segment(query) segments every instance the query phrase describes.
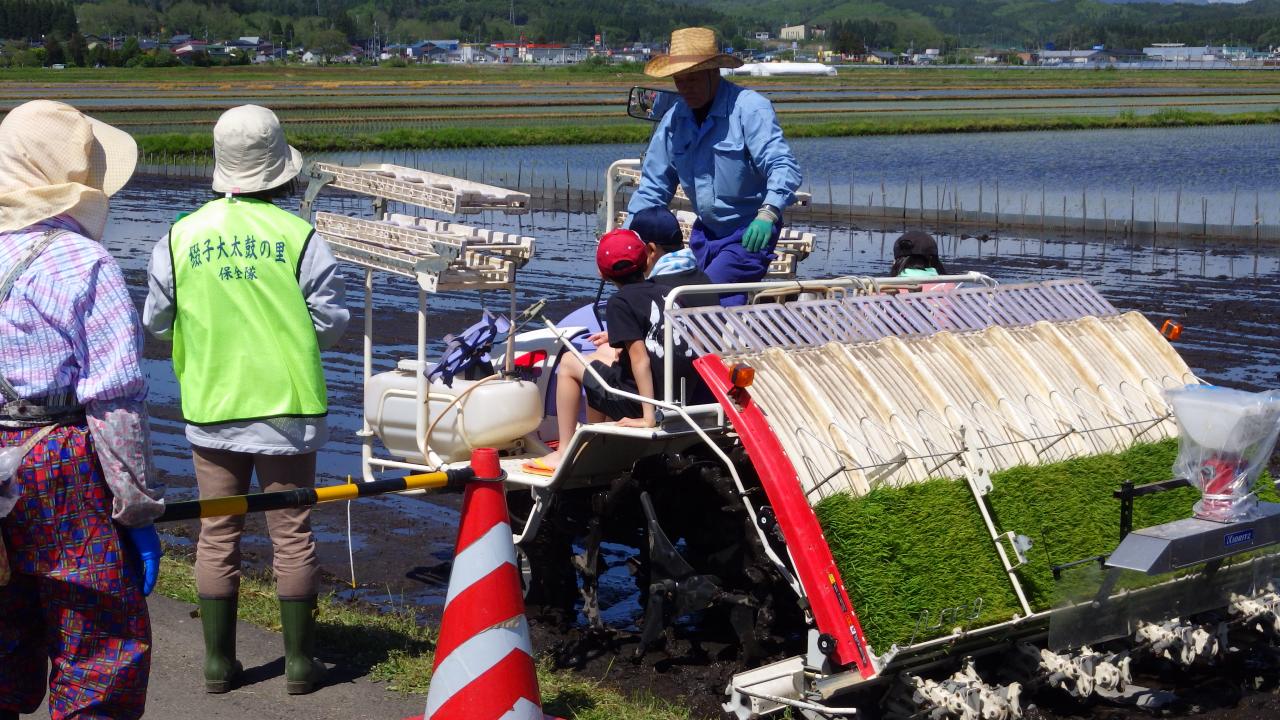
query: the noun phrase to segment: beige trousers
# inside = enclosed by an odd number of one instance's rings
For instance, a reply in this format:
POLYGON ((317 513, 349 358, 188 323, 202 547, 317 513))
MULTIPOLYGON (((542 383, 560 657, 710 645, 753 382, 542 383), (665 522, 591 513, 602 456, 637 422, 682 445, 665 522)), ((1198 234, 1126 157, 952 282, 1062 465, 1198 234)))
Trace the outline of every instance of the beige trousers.
MULTIPOLYGON (((266 455, 193 447, 195 471, 201 498, 248 494, 252 476, 256 472, 261 492, 272 492, 315 487, 316 454, 288 455, 266 455)), ((314 596, 318 593, 318 565, 314 538, 310 528, 310 508, 273 510, 265 513, 268 530, 273 546, 273 564, 278 596, 284 599, 299 599, 314 596)), ((202 597, 223 598, 237 595, 241 574, 241 556, 240 541, 245 525, 245 516, 202 518, 195 565, 197 590, 202 597)))

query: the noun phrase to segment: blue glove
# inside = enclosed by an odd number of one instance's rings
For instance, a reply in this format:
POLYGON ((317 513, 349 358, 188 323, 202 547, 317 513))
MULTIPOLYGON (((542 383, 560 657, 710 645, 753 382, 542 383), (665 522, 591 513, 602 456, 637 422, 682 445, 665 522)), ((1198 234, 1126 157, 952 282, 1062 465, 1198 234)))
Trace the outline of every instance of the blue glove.
POLYGON ((767 245, 772 236, 773 228, 773 223, 765 219, 757 218, 750 223, 742 238, 742 244, 745 249, 751 252, 756 252, 764 249, 767 245))
POLYGON ((142 527, 134 528, 124 528, 122 538, 131 563, 142 580, 142 594, 147 597, 154 588, 158 577, 160 562, 163 553, 158 535, 153 524, 142 527))

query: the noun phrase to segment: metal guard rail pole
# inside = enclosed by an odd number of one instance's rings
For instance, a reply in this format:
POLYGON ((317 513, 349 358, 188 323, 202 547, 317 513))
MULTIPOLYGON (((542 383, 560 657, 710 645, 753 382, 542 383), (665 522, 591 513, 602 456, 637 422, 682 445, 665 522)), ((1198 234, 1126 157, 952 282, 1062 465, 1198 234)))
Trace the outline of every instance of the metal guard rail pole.
POLYGON ((460 489, 469 481, 476 479, 476 473, 472 468, 466 467, 404 477, 313 488, 302 488, 284 491, 203 499, 167 504, 164 512, 155 522, 169 522, 201 518, 236 515, 299 507, 309 507, 321 503, 361 498, 421 489, 460 489))

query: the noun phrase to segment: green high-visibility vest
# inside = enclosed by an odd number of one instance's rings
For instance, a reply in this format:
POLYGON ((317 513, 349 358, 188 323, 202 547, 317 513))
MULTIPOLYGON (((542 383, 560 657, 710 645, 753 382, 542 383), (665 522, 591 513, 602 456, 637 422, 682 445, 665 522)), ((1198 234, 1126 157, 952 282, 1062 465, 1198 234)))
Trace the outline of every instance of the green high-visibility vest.
POLYGON ((180 387, 182 413, 188 424, 204 425, 282 417, 315 417, 327 414, 326 391, 317 338, 299 282, 300 262, 315 229, 305 220, 263 201, 243 199, 216 199, 172 225, 169 244, 174 274, 173 364, 180 387))

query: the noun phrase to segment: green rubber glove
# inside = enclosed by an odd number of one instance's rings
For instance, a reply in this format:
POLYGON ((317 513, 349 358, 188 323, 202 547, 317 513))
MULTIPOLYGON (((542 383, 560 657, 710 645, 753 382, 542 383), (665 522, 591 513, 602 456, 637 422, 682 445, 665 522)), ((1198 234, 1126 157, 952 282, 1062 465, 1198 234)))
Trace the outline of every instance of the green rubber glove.
POLYGON ((751 252, 758 252, 766 247, 772 235, 773 227, 773 222, 763 219, 758 218, 751 222, 744 234, 742 240, 742 244, 745 249, 751 252))

